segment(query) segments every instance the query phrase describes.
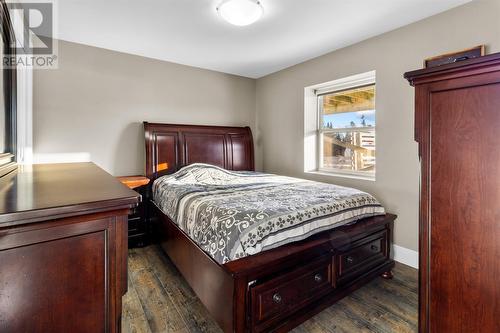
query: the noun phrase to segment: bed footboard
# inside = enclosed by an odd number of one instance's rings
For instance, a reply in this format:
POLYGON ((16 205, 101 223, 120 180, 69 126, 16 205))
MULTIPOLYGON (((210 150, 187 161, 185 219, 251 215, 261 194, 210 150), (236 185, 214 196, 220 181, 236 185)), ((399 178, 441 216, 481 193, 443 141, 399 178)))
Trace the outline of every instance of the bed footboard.
POLYGON ((388 278, 395 262, 390 258, 393 222, 397 216, 390 214, 363 219, 355 224, 324 232, 300 242, 290 244, 221 265, 216 262, 204 252, 181 230, 155 206, 155 225, 160 244, 213 317, 225 332, 286 332, 347 295, 381 274, 388 278))

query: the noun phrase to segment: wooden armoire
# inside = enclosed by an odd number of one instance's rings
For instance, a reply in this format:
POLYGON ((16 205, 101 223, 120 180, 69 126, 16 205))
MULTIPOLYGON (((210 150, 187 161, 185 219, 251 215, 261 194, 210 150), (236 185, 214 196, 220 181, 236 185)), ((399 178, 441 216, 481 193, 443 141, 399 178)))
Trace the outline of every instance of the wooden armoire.
POLYGON ((421 165, 419 267, 419 331, 438 333, 475 332, 500 332, 500 53, 438 67, 408 72, 404 76, 415 88, 415 138, 418 143, 421 165))

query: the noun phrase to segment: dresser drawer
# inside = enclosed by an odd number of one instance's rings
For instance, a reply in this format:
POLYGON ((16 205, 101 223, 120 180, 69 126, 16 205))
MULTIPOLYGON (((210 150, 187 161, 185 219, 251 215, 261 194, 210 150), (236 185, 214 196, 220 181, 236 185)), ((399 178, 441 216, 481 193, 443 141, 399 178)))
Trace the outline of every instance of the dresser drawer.
POLYGON ((292 311, 298 308, 333 289, 332 272, 332 256, 326 256, 306 266, 287 272, 281 274, 276 278, 255 286, 251 290, 252 317, 254 322, 260 322, 277 318, 282 318, 292 311))
POLYGON ((387 259, 388 236, 386 230, 380 232, 359 240, 352 244, 352 248, 345 252, 338 255, 336 259, 336 270, 338 277, 338 283, 341 284, 368 271, 381 262, 387 259))

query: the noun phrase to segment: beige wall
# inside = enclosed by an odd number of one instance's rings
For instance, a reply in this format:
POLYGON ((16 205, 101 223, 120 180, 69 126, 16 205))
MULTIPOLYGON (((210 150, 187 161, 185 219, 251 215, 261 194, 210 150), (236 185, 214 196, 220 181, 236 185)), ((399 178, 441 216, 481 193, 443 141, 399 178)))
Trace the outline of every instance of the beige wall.
POLYGON ((402 77, 403 72, 421 67, 423 58, 480 44, 487 44, 489 53, 500 51, 500 0, 477 0, 472 3, 287 69, 260 79, 254 80, 61 41, 59 47, 59 70, 34 71, 34 157, 46 161, 90 159, 113 174, 120 175, 143 173, 144 163, 142 121, 243 126, 252 125, 256 142, 257 167, 266 171, 323 181, 359 188, 372 193, 380 199, 389 211, 399 215, 396 225, 395 244, 416 250, 418 235, 418 173, 417 146, 413 140, 413 90, 402 77), (304 87, 371 70, 377 70, 377 182, 309 175, 303 172, 304 87))
POLYGON ((265 171, 329 182, 358 188, 370 192, 380 199, 389 211, 399 215, 395 229, 395 244, 417 251, 418 233, 418 185, 419 165, 417 157, 417 146, 413 139, 413 90, 402 77, 405 71, 421 68, 424 58, 481 44, 488 44, 488 52, 500 52, 500 0, 479 0, 433 17, 337 51, 257 80, 257 126, 261 144, 265 171), (304 87, 364 72, 377 70, 377 182, 311 175, 303 173, 304 129, 304 87))
POLYGON ((59 41, 59 69, 34 71, 34 110, 33 114, 34 158, 40 161, 76 161, 90 159, 114 175, 142 174, 144 166, 144 145, 142 121, 216 125, 253 126, 255 121, 255 80, 106 50, 67 42, 59 41))

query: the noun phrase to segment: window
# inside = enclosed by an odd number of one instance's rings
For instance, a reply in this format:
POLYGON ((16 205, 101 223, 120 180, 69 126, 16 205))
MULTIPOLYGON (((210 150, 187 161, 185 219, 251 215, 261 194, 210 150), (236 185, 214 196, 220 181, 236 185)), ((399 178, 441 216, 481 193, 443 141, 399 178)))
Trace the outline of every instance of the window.
POLYGON ((16 80, 16 68, 6 67, 5 64, 8 63, 5 58, 15 56, 15 50, 13 47, 15 39, 14 31, 7 6, 4 2, 0 2, 0 16, 2 23, 2 40, 0 40, 0 59, 1 57, 0 72, 2 77, 0 80, 0 177, 12 171, 16 168, 16 156, 17 152, 16 145, 16 128, 16 112, 17 98, 16 93, 17 89, 16 80))
POLYGON ((316 171, 330 173, 338 175, 351 176, 373 179, 375 178, 376 159, 376 136, 375 129, 376 125, 375 110, 376 89, 375 82, 375 72, 370 72, 308 88, 314 92, 317 124, 316 129, 316 171))

